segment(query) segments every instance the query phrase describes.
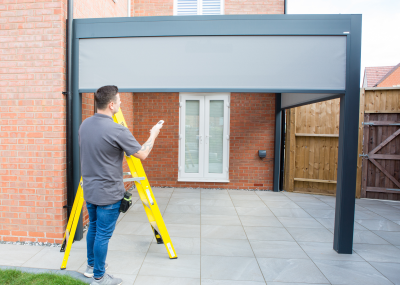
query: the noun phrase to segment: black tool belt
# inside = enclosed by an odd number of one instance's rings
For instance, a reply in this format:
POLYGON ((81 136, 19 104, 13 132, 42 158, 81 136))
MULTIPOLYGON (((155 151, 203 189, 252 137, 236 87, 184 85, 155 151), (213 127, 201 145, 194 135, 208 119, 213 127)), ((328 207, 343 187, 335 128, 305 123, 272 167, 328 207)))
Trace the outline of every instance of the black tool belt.
POLYGON ((126 191, 122 200, 121 199, 121 203, 119 211, 123 213, 125 213, 129 208, 132 204, 132 194, 126 191))

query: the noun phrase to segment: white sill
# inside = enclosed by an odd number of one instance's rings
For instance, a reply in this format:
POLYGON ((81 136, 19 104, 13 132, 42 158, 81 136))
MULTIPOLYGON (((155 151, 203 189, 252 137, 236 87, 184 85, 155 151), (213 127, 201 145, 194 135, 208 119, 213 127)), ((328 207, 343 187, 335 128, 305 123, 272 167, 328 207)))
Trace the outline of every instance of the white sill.
POLYGON ((231 181, 228 179, 214 179, 196 178, 178 178, 178 182, 212 182, 223 183, 227 183, 231 181))

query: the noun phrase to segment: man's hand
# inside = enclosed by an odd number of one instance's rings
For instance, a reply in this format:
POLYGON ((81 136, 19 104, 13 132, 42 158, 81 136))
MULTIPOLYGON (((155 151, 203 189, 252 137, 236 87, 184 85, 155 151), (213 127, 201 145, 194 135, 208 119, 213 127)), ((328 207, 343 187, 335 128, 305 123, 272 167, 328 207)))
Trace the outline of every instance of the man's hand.
POLYGON ((162 127, 162 125, 157 124, 151 129, 150 130, 150 136, 148 140, 143 144, 141 150, 140 150, 136 153, 132 155, 142 160, 145 160, 151 151, 154 145, 155 140, 159 134, 162 127))
POLYGON ((162 124, 160 127, 158 124, 154 126, 152 127, 154 128, 150 129, 150 135, 155 137, 153 138, 155 138, 159 135, 160 131, 161 127, 162 129, 162 124))

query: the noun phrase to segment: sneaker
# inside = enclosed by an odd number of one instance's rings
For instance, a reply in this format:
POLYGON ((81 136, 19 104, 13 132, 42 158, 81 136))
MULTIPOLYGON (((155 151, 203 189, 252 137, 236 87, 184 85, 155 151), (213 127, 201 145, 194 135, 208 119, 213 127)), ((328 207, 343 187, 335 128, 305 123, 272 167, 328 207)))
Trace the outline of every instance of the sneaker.
MULTIPOLYGON (((93 270, 95 269, 91 266, 87 265, 86 271, 82 274, 85 276, 89 278, 90 278, 94 276, 93 270)), ((108 264, 106 262, 105 264, 105 270, 109 269, 108 268, 108 264)))
POLYGON ((105 273, 103 277, 99 280, 97 280, 93 278, 93 283, 92 281, 91 285, 100 285, 98 284, 105 285, 121 285, 123 282, 123 280, 119 278, 116 278, 109 274, 105 273))

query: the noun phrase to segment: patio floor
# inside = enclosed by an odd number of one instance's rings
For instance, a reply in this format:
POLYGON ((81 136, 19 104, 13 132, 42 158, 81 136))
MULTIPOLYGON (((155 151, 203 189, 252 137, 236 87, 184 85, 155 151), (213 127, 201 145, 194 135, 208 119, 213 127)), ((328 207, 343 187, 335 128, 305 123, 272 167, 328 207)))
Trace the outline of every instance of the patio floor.
MULTIPOLYGON (((115 232, 110 241, 107 261, 109 265, 107 272, 123 279, 125 284, 178 285, 224 285, 353 284, 380 284, 400 284, 400 202, 378 200, 356 199, 356 207, 353 255, 339 255, 332 249, 335 206, 335 197, 282 192, 199 189, 152 188, 155 195, 179 259, 170 260, 164 246, 156 243, 140 201, 136 202, 126 214, 120 216, 115 232)), ((0 265, 34 268, 59 269, 63 255, 58 248, 0 244, 0 265)), ((67 270, 82 272, 86 269, 86 243, 84 239, 73 244, 67 270)))

